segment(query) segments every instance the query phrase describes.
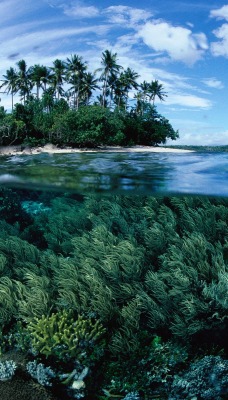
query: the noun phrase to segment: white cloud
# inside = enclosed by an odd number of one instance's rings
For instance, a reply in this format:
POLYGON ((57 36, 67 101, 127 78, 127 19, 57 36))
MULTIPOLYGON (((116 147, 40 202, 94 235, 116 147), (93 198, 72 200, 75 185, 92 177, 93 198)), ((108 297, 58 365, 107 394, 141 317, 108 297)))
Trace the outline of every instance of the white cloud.
POLYGON ((221 39, 220 41, 211 43, 211 51, 214 56, 221 56, 228 57, 228 24, 223 24, 221 27, 216 30, 213 31, 214 35, 219 39, 221 39))
MULTIPOLYGON (((219 41, 211 43, 211 51, 212 55, 217 56, 221 56, 228 57, 228 24, 224 23, 217 29, 213 31, 213 33, 216 37, 216 38, 220 39, 219 41)), ((218 9, 215 9, 210 12, 210 17, 213 17, 219 20, 224 20, 228 21, 228 5, 224 5, 224 6, 218 9)))
POLYGON ((138 30, 138 35, 144 42, 148 46, 152 48, 156 51, 161 51, 168 54, 172 61, 180 61, 185 63, 189 65, 193 65, 197 61, 202 58, 205 52, 208 48, 207 39, 204 33, 195 34, 189 29, 178 26, 178 27, 172 25, 166 22, 160 21, 147 22, 147 23, 138 30))
POLYGON ((218 19, 223 19, 228 20, 228 5, 224 5, 224 6, 218 9, 211 10, 210 15, 210 17, 214 17, 218 19))
POLYGON ((178 129, 179 131, 180 138, 175 141, 175 142, 170 140, 166 142, 168 146, 170 144, 173 145, 228 145, 228 130, 225 130, 218 126, 212 127, 209 123, 200 121, 194 121, 194 119, 171 119, 170 117, 170 121, 174 129, 178 129))
POLYGON ((213 88, 220 89, 224 88, 224 86, 222 82, 215 78, 206 78, 208 79, 204 79, 203 82, 206 86, 213 88))
POLYGON ((166 100, 164 104, 165 105, 172 105, 176 104, 183 106, 194 107, 198 107, 202 109, 208 109, 212 107, 212 103, 210 100, 194 95, 190 94, 176 93, 169 93, 169 95, 166 100))
POLYGON ((18 19, 23 15, 28 12, 32 11, 36 12, 36 11, 39 7, 39 3, 29 0, 24 0, 20 2, 16 0, 0 0, 0 26, 4 25, 4 22, 8 24, 11 20, 18 19))
POLYGON ((97 7, 93 6, 85 6, 78 4, 79 5, 71 6, 64 6, 64 14, 71 17, 78 18, 93 18, 99 16, 99 10, 97 7))
MULTIPOLYGON (((204 145, 212 146, 216 146, 228 145, 228 131, 217 133, 219 132, 216 132, 202 133, 202 127, 200 133, 195 133, 194 129, 191 133, 183 133, 180 138, 180 140, 175 142, 175 144, 193 145, 206 146, 204 145)), ((210 131, 211 127, 206 130, 210 131)))
POLYGON ((91 33, 98 33, 100 28, 102 31, 102 26, 89 26, 80 28, 57 29, 38 31, 22 34, 8 40, 1 44, 1 52, 2 56, 6 56, 11 53, 14 53, 15 51, 23 53, 25 51, 29 52, 33 50, 37 45, 37 48, 42 47, 44 51, 44 44, 45 46, 45 52, 49 52, 53 42, 59 45, 59 40, 68 38, 74 36, 86 34, 91 33), (48 37, 48 46, 46 46, 47 42, 48 37))
POLYGON ((136 8, 131 8, 133 7, 118 5, 120 6, 111 6, 107 8, 103 11, 108 17, 108 21, 115 24, 125 25, 134 27, 136 25, 140 22, 141 23, 149 19, 152 15, 151 13, 145 10, 136 8))

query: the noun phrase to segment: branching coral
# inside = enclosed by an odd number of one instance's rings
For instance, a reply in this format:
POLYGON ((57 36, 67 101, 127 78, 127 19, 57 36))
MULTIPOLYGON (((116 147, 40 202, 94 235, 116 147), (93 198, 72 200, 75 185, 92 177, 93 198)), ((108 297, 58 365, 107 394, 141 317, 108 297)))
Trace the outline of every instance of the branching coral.
POLYGON ((49 367, 45 367, 45 365, 41 363, 37 363, 34 359, 34 361, 28 362, 26 366, 26 368, 29 374, 35 379, 43 386, 52 386, 52 382, 51 380, 56 377, 56 375, 54 371, 49 367))
POLYGON ((71 312, 62 311, 60 312, 54 313, 49 317, 42 316, 40 319, 36 318, 28 324, 27 330, 30 332, 32 345, 33 349, 46 356, 47 357, 52 356, 63 361, 69 358, 81 359, 86 358, 87 352, 101 337, 104 334, 105 330, 99 321, 94 322, 90 319, 86 319, 81 316, 79 316, 77 320, 74 319, 71 312))
POLYGON ((15 373, 16 367, 17 369, 15 362, 11 360, 7 360, 7 361, 0 362, 0 380, 3 381, 11 379, 12 377, 15 373))

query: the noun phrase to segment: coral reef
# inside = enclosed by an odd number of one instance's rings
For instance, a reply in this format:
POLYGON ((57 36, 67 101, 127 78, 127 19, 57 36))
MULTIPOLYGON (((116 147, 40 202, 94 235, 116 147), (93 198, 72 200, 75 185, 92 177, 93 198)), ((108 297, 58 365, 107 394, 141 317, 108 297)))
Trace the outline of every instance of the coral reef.
POLYGON ((140 397, 138 393, 136 392, 131 392, 127 394, 123 399, 124 400, 140 400, 140 397))
MULTIPOLYGON (((228 199, 200 197, 94 196, 78 197, 70 193, 38 193, 34 196, 27 192, 25 198, 16 191, 14 221, 7 217, 8 203, 14 207, 13 190, 1 191, 2 201, 0 228, 0 315, 1 349, 2 353, 13 348, 22 350, 27 356, 32 347, 38 364, 47 362, 54 370, 61 365, 61 374, 75 375, 65 390, 71 390, 74 382, 75 389, 71 396, 89 396, 93 393, 102 398, 102 389, 121 397, 140 395, 149 398, 160 391, 164 397, 169 393, 174 374, 183 385, 180 389, 175 379, 172 391, 183 398, 182 390, 187 390, 182 380, 181 370, 186 368, 186 364, 209 355, 226 357, 227 347, 226 334, 227 330, 228 222, 228 199), (50 207, 48 212, 32 213, 24 226, 20 220, 22 216, 20 203, 25 200, 50 207), (84 368, 90 368, 85 378, 79 379, 84 368), (80 368, 75 368, 75 362, 79 362, 80 368)), ((215 397, 223 396, 214 386, 202 366, 203 373, 215 397)), ((194 371, 190 370, 182 374, 192 383, 194 371)), ((216 372, 216 377, 223 391, 223 375, 216 372)), ((198 385, 199 396, 204 395, 204 388, 198 385)), ((209 359, 210 368, 213 369, 213 361, 209 359)))
POLYGON ((14 375, 17 367, 16 366, 15 362, 11 360, 8 360, 0 362, 0 381, 5 381, 11 379, 14 375))
POLYGON ((228 360, 224 360, 219 356, 205 356, 205 357, 191 364, 189 370, 180 376, 176 376, 172 385, 171 395, 169 396, 169 400, 186 399, 198 398, 207 400, 222 399, 222 396, 228 396, 228 360))
POLYGON ((1 400, 58 400, 62 400, 61 397, 51 392, 50 388, 46 388, 37 383, 33 379, 29 380, 24 378, 20 376, 15 376, 12 381, 1 382, 0 389, 0 396, 1 400))
POLYGON ((70 358, 77 359, 81 359, 86 358, 87 352, 94 344, 105 332, 105 330, 102 325, 98 320, 95 322, 88 318, 86 319, 79 315, 75 321, 72 312, 64 310, 56 313, 52 313, 49 317, 42 316, 40 319, 36 318, 28 324, 27 329, 30 333, 32 346, 34 350, 46 356, 46 357, 53 356, 62 361, 66 360, 70 358))
POLYGON ((165 390, 169 389, 172 382, 172 378, 174 374, 178 373, 181 368, 183 368, 188 359, 188 355, 186 349, 177 343, 169 341, 164 343, 161 338, 156 336, 151 340, 150 336, 144 332, 141 336, 140 340, 144 345, 141 349, 136 352, 129 355, 127 360, 119 356, 114 360, 109 360, 106 373, 105 391, 117 394, 119 393, 124 394, 130 391, 135 392, 139 392, 150 397, 161 387, 165 390))
POLYGON ((44 367, 46 366, 42 363, 37 363, 35 359, 34 361, 27 362, 26 368, 31 377, 37 380, 39 384, 40 384, 43 386, 52 386, 51 378, 52 379, 56 377, 56 376, 55 372, 49 367, 44 367))
POLYGON ((78 361, 77 363, 76 361, 74 370, 70 373, 61 374, 59 377, 62 382, 64 385, 68 385, 68 394, 69 392, 71 398, 80 399, 80 398, 84 398, 85 395, 84 390, 86 386, 84 380, 89 372, 89 368, 87 367, 83 367, 78 361))

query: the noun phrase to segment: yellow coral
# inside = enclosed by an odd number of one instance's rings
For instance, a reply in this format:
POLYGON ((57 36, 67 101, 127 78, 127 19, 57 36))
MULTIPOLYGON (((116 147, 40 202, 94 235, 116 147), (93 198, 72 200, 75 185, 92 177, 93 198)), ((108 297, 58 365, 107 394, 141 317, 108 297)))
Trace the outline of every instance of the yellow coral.
POLYGON ((31 322, 29 323, 27 328, 31 336, 31 340, 33 349, 46 356, 54 356, 62 360, 65 356, 81 358, 87 348, 91 347, 93 343, 99 339, 105 332, 104 328, 98 320, 94 322, 90 319, 86 319, 82 316, 78 316, 77 320, 74 320, 72 311, 64 311, 53 313, 48 317, 43 315, 40 319, 36 318, 31 322))

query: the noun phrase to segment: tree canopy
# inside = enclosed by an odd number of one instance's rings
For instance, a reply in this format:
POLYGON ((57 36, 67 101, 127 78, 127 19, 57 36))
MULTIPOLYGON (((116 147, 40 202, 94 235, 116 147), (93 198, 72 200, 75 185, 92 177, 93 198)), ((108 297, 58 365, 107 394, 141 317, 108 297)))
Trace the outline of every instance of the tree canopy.
POLYGON ((125 70, 118 62, 117 54, 106 49, 102 54, 100 68, 93 72, 88 71, 88 64, 80 55, 73 54, 65 60, 56 59, 50 67, 38 64, 28 67, 26 61, 22 59, 16 63, 17 68, 10 67, 3 76, 0 87, 7 94, 11 95, 12 112, 0 119, 0 144, 4 145, 25 143, 41 143, 52 142, 59 145, 70 144, 76 146, 94 146, 110 144, 129 145, 139 144, 154 145, 165 143, 167 138, 174 140, 178 137, 178 132, 174 131, 168 120, 156 112, 155 100, 164 101, 167 96, 162 83, 155 79, 150 82, 144 81, 140 84, 140 75, 128 66, 125 70), (15 95, 20 95, 20 103, 14 104, 15 95))

